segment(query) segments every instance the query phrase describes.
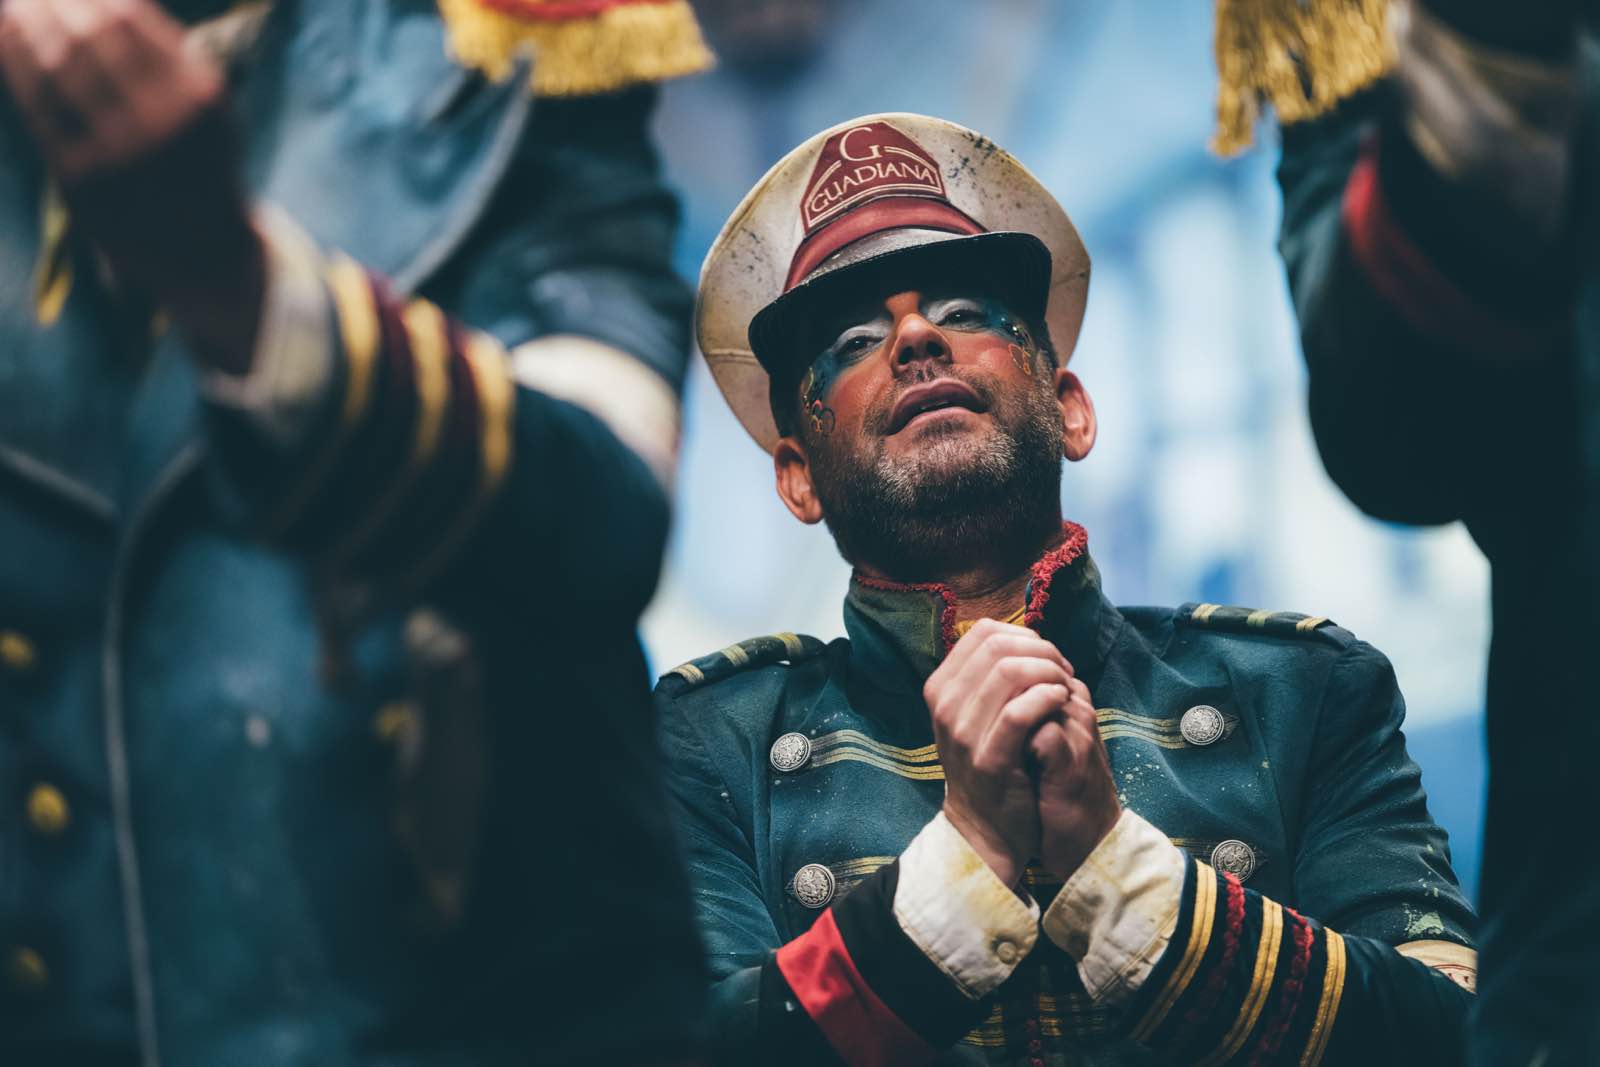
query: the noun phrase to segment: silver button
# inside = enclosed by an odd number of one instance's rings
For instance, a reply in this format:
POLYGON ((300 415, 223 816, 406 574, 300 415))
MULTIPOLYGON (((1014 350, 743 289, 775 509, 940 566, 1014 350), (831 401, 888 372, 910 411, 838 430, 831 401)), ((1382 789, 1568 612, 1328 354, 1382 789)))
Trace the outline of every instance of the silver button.
POLYGON ((1234 875, 1242 882, 1248 880, 1257 866, 1257 857, 1251 846, 1237 839, 1230 839, 1217 844, 1211 853, 1210 864, 1216 870, 1234 875))
POLYGON ((1202 747, 1213 743, 1221 738, 1225 730, 1225 720, 1221 712, 1213 706, 1202 704, 1191 707, 1182 715, 1180 722, 1180 733, 1189 744, 1202 747))
POLYGON ((827 905, 835 894, 836 884, 834 876, 829 868, 821 864, 812 863, 804 866, 794 875, 793 888, 794 895, 806 908, 819 909, 827 905))
POLYGON ((806 765, 810 759, 812 748, 811 740, 800 732, 790 732, 782 735, 772 744, 769 754, 769 762, 774 769, 782 773, 788 773, 798 770, 806 765))

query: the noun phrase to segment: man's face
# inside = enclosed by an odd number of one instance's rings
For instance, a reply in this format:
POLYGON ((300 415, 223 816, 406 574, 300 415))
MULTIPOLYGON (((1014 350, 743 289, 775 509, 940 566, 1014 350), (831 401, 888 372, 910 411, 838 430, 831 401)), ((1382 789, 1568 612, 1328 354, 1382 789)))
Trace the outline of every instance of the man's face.
POLYGON ((808 482, 843 553, 853 561, 899 570, 938 565, 936 557, 971 551, 975 542, 1005 536, 1017 525, 1037 526, 1040 514, 1057 514, 1064 421, 1059 382, 1067 378, 1074 401, 1082 394, 1073 377, 1056 369, 1022 319, 998 300, 983 295, 905 291, 849 309, 817 324, 814 347, 819 352, 798 386, 796 434, 775 452, 783 495, 786 458, 803 455, 808 482))

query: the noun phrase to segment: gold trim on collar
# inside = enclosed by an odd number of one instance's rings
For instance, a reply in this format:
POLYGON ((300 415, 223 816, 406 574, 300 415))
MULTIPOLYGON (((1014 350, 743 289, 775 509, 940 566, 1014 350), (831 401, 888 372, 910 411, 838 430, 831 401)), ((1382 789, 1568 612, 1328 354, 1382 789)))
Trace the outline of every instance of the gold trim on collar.
MULTIPOLYGON (((1020 626, 1024 624, 1024 620, 1026 616, 1026 606, 1024 605, 1011 615, 998 621, 1008 624, 1020 626)), ((973 628, 979 620, 973 619, 955 623, 954 630, 958 638, 963 636, 973 628)))

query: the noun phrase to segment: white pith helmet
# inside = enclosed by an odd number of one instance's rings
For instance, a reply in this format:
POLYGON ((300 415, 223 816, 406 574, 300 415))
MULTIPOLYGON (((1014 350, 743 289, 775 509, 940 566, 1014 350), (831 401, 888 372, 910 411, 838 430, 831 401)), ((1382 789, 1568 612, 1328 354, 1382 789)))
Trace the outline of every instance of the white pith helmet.
POLYGON ((743 426, 770 453, 780 435, 769 404, 772 378, 798 383, 806 356, 783 343, 825 307, 893 291, 970 282, 993 295, 1004 295, 1016 312, 1045 325, 1059 361, 1065 364, 1075 347, 1085 308, 1090 270, 1089 255, 1065 210, 1022 164, 981 134, 945 120, 905 112, 865 116, 820 132, 780 159, 744 198, 713 243, 702 268, 696 311, 696 336, 714 379, 743 426))

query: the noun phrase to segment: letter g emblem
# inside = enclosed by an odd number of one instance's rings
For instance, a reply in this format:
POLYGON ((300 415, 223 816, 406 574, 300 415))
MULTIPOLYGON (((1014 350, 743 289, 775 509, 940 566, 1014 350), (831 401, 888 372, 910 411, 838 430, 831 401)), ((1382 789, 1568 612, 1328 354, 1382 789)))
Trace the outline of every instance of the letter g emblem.
POLYGON ((851 129, 844 134, 840 141, 839 149, 841 157, 846 161, 859 162, 882 158, 882 145, 874 144, 870 145, 869 154, 859 155, 852 154, 850 147, 850 139, 859 133, 870 133, 874 129, 869 124, 851 129))

